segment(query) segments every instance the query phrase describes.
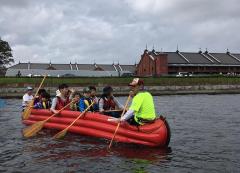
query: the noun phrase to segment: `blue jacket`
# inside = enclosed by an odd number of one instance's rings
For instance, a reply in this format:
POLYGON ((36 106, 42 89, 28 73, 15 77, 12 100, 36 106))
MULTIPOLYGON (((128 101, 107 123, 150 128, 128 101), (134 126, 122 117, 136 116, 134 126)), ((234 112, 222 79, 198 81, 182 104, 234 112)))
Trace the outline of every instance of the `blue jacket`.
MULTIPOLYGON (((80 112, 82 112, 92 103, 92 99, 90 98, 82 97, 79 102, 79 108, 80 112)), ((92 107, 87 111, 93 111, 93 107, 92 107)))

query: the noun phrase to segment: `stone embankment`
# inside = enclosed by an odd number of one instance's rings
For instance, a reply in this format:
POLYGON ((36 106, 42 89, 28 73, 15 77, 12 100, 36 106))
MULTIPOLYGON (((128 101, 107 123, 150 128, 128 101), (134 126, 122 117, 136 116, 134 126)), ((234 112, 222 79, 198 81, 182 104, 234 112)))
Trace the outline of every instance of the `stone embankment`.
MULTIPOLYGON (((197 94, 240 94, 240 85, 195 85, 193 86, 146 86, 146 89, 152 93, 154 95, 166 95, 197 94)), ((0 90, 0 98, 21 98, 25 91, 25 87, 16 87, 10 86, 8 87, 1 87, 0 90)), ((115 94, 115 95, 119 96, 123 96, 128 95, 129 90, 129 86, 113 86, 115 94)), ((46 87, 45 89, 53 96, 55 95, 56 87, 46 87)), ((71 87, 75 90, 82 91, 84 87, 71 87)), ((97 87, 98 93, 99 94, 101 94, 101 92, 103 88, 104 87, 101 86, 97 87)))

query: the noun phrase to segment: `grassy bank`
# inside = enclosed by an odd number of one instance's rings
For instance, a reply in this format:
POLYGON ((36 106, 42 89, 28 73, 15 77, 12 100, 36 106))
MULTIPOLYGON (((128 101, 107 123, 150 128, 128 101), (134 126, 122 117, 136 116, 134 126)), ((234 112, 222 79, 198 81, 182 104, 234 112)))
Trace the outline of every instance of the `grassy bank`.
MULTIPOLYGON (((160 77, 156 78, 152 77, 147 78, 143 78, 145 82, 145 85, 149 85, 154 86, 158 85, 163 86, 170 86, 174 85, 178 86, 199 85, 222 85, 227 84, 231 85, 240 84, 240 77, 234 77, 214 76, 208 77, 160 77)), ((48 77, 45 82, 45 86, 56 86, 61 83, 66 83, 70 85, 105 85, 110 84, 108 85, 122 86, 127 85, 132 79, 133 78, 113 77, 98 78, 84 77, 58 78, 48 77)), ((0 85, 2 86, 15 85, 20 87, 27 84, 37 84, 41 82, 42 78, 40 77, 28 78, 30 77, 23 77, 19 78, 15 77, 1 77, 0 80, 0 85)))

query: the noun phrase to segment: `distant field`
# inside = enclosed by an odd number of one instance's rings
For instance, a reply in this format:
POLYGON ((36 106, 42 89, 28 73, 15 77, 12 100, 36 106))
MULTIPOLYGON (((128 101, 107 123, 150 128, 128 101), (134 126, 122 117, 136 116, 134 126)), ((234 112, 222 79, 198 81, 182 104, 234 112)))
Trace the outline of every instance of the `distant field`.
MULTIPOLYGON (((231 84, 240 84, 240 77, 232 77, 216 76, 212 76, 210 77, 160 77, 156 78, 152 77, 147 78, 143 78, 145 82, 145 85, 149 85, 153 86, 158 85, 164 86, 171 85, 183 86, 190 85, 204 85, 208 84, 212 85, 231 84)), ((126 77, 108 77, 102 78, 96 77, 92 78, 88 77, 76 77, 60 78, 56 78, 51 77, 47 78, 44 85, 47 86, 56 86, 61 83, 66 83, 70 85, 105 85, 109 84, 110 85, 119 85, 121 86, 126 85, 134 78, 126 77)), ((11 84, 14 85, 20 86, 26 84, 37 84, 41 82, 42 78, 40 77, 32 77, 34 78, 24 77, 19 78, 15 77, 1 77, 0 80, 0 85, 2 86, 11 84)))

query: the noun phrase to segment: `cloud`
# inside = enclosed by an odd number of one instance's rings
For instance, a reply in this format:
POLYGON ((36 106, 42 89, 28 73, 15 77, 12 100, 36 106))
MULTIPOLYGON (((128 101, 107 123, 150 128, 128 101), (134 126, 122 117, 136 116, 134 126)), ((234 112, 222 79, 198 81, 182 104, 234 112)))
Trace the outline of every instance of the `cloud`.
POLYGON ((211 51, 224 52, 228 47, 230 51, 236 52, 240 52, 238 44, 240 37, 238 33, 240 26, 240 18, 239 14, 240 8, 237 4, 237 0, 224 0, 220 1, 216 0, 174 0, 170 1, 164 0, 125 0, 121 1, 117 0, 100 0, 102 1, 72 0, 67 1, 59 0, 58 2, 45 0, 40 1, 28 0, 19 1, 9 0, 0 0, 0 9, 1 13, 0 20, 0 34, 1 38, 9 42, 13 50, 13 54, 16 61, 47 62, 51 61, 57 63, 67 63, 76 61, 80 63, 93 63, 94 59, 98 63, 110 63, 120 61, 120 63, 131 64, 138 62, 140 56, 147 43, 150 50, 154 44, 155 49, 166 51, 175 51, 178 44, 181 51, 198 51, 199 47, 207 48, 211 51))

